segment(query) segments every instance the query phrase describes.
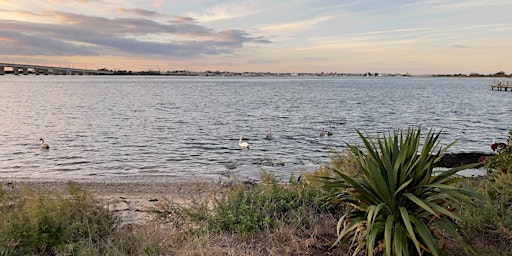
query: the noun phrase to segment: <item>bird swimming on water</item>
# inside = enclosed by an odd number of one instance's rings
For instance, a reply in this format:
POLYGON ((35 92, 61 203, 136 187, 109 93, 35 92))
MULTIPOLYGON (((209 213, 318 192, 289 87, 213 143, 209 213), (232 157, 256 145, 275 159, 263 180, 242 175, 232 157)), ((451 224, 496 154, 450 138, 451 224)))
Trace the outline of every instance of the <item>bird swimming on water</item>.
POLYGON ((49 149, 49 145, 46 143, 45 143, 43 138, 40 138, 41 146, 41 148, 45 149, 49 149))
POLYGON ((239 138, 240 138, 239 141, 239 145, 241 149, 249 148, 249 144, 247 142, 243 141, 242 140, 242 135, 240 135, 239 138))
POLYGON ((265 139, 269 140, 272 139, 272 135, 271 128, 269 128, 269 132, 266 134, 265 139))

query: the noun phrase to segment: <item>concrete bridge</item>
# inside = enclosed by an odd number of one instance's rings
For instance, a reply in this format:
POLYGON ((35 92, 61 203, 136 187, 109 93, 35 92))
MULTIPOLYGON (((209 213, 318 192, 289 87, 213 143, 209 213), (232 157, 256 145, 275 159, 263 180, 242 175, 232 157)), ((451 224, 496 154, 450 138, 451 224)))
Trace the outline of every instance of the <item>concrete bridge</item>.
POLYGON ((24 75, 32 74, 39 75, 41 74, 46 75, 52 74, 53 75, 92 75, 109 74, 113 74, 113 72, 104 70, 94 70, 82 69, 68 68, 47 66, 31 65, 24 64, 6 63, 0 63, 0 75, 5 75, 5 68, 11 68, 14 75, 19 75, 20 73, 24 75))

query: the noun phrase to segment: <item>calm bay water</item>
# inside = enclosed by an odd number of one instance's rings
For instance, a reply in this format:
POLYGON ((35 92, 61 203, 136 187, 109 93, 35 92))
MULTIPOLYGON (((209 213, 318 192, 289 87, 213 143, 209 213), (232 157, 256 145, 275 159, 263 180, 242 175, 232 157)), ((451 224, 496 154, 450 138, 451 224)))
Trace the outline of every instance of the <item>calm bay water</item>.
POLYGON ((110 180, 123 181, 146 180, 216 179, 235 175, 243 179, 258 178, 259 167, 272 172, 285 179, 292 173, 311 170, 328 161, 329 147, 340 151, 345 143, 359 144, 356 129, 375 135, 386 134, 395 128, 422 127, 426 133, 429 128, 442 132, 440 140, 443 145, 459 139, 449 152, 490 152, 490 144, 506 140, 508 130, 512 128, 512 93, 492 91, 487 87, 489 79, 449 78, 249 78, 98 76, 7 76, 0 76, 0 177, 17 179, 72 180, 110 180), (250 149, 241 151, 238 145, 239 135, 250 144, 250 149), (320 138, 318 133, 332 126, 333 136, 320 138), (44 138, 51 148, 47 151, 39 148, 39 138, 44 138), (273 134, 273 140, 263 139, 270 128, 273 134))

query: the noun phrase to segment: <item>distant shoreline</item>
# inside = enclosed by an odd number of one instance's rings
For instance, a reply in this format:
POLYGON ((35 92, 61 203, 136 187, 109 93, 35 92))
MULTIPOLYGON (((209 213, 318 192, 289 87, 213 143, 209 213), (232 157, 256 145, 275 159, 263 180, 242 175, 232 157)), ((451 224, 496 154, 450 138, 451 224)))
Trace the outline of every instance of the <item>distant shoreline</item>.
MULTIPOLYGON (((163 76, 186 77, 412 77, 447 78, 451 77, 456 78, 512 78, 512 74, 508 75, 504 73, 499 72, 495 74, 480 74, 476 73, 466 74, 421 74, 399 73, 386 73, 380 72, 368 73, 349 73, 327 72, 245 72, 219 71, 192 71, 184 70, 162 71, 155 71, 151 70, 147 71, 137 71, 117 70, 99 69, 98 71, 110 73, 90 74, 87 75, 114 76, 163 76)), ((37 75, 46 76, 61 75, 65 76, 69 75, 76 76, 80 76, 83 74, 37 74, 30 70, 26 75, 37 75)), ((6 70, 3 75, 11 75, 22 76, 25 74, 16 74, 12 71, 6 70)))

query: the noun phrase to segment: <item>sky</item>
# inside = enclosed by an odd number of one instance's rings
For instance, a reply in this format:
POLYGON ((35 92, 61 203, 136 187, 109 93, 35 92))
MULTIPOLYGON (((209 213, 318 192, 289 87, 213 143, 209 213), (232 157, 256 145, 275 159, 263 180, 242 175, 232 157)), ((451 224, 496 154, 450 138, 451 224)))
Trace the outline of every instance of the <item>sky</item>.
POLYGON ((501 71, 512 74, 512 0, 426 0, 422 1, 368 0, 299 0, 289 1, 267 0, 146 0, 0 0, 0 62, 96 69, 101 68, 138 71, 153 70, 167 71, 178 70, 204 71, 263 72, 409 73, 414 74, 493 74, 501 71))

